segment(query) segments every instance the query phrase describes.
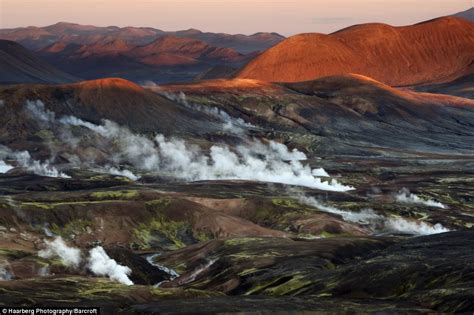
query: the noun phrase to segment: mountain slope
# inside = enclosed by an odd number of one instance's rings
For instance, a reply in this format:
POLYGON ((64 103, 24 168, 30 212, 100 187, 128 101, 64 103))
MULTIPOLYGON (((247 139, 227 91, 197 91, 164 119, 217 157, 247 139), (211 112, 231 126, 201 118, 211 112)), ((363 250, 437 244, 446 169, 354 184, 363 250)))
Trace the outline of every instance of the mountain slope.
POLYGON ((147 45, 133 45, 122 39, 117 39, 113 36, 108 35, 102 37, 93 43, 80 45, 63 41, 59 41, 38 52, 42 57, 68 72, 87 79, 94 79, 106 77, 119 77, 137 82, 153 81, 158 82, 182 82, 191 81, 195 77, 216 65, 227 66, 238 68, 253 56, 245 56, 232 49, 212 46, 200 40, 171 36, 162 36, 147 45))
POLYGON ((57 69, 51 65, 37 57, 31 52, 20 45, 12 41, 0 40, 0 67, 2 70, 0 73, 0 83, 63 83, 76 81, 76 78, 57 69))
POLYGON ((403 152, 456 153, 473 153, 474 129, 474 100, 446 95, 413 92, 407 89, 400 90, 360 75, 349 75, 325 77, 315 80, 295 83, 277 84, 249 79, 217 80, 188 85, 173 85, 161 87, 166 91, 173 92, 183 91, 186 95, 189 103, 197 103, 204 99, 210 103, 216 104, 231 115, 239 117, 254 124, 276 131, 299 133, 300 140, 295 141, 304 148, 313 147, 319 156, 341 154, 366 156, 388 151, 390 155, 403 152))
POLYGON ((415 87, 415 90, 419 91, 457 96, 467 98, 474 99, 474 74, 469 74, 471 75, 464 76, 453 81, 448 82, 439 84, 426 85, 420 86, 415 87))
POLYGON ((102 119, 108 119, 137 131, 146 133, 148 132, 194 134, 205 133, 213 128, 212 119, 198 112, 194 112, 170 101, 131 82, 121 79, 109 78, 98 80, 60 85, 33 85, 29 84, 0 87, 0 99, 4 100, 4 106, 0 107, 0 143, 7 144, 13 142, 21 143, 41 130, 41 126, 28 113, 25 105, 29 102, 42 101, 48 110, 52 111, 59 117, 72 115, 84 120, 99 124, 102 119))
POLYGON ((474 22, 474 7, 471 8, 465 11, 461 12, 458 13, 454 15, 454 16, 467 19, 473 22, 474 22))
POLYGON ((237 77, 277 82, 295 82, 315 79, 320 77, 350 73, 357 73, 371 77, 386 84, 400 86, 445 81, 471 73, 474 69, 474 23, 460 18, 446 17, 406 27, 394 27, 382 24, 367 24, 350 27, 329 35, 317 34, 302 34, 291 37, 263 53, 241 70, 237 77))

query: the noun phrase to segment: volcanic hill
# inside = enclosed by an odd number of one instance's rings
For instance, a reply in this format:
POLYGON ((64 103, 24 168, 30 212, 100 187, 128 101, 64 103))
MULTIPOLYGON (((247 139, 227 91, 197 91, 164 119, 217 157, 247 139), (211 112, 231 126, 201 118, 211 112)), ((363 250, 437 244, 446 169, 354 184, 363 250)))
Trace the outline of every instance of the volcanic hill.
POLYGON ((302 34, 291 37, 264 52, 253 60, 238 73, 237 77, 255 79, 274 82, 293 82, 311 80, 326 76, 353 73, 365 75, 392 86, 401 86, 448 81, 472 73, 474 58, 474 23, 462 18, 445 17, 406 27, 395 27, 383 24, 366 24, 353 26, 328 35, 314 33, 302 34))

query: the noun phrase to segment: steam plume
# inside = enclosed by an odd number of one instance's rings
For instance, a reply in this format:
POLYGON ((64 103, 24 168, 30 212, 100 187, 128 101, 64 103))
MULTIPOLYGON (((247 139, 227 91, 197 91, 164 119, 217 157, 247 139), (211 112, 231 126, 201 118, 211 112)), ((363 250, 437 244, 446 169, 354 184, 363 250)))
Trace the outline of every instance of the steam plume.
POLYGON ((52 241, 45 240, 46 248, 38 252, 39 257, 50 259, 49 258, 59 257, 65 266, 71 267, 78 268, 81 262, 81 253, 79 249, 67 246, 61 237, 57 237, 52 241))
POLYGON ((421 221, 410 221, 403 218, 390 218, 385 222, 385 226, 388 230, 392 230, 396 232, 418 235, 428 235, 449 232, 450 230, 444 227, 440 224, 431 225, 421 221))
POLYGON ((8 164, 7 164, 2 160, 0 160, 0 174, 1 174, 5 173, 14 168, 14 167, 8 164))
POLYGON ((181 105, 189 109, 203 113, 209 116, 217 119, 223 122, 223 129, 226 131, 230 131, 237 134, 244 134, 246 129, 253 129, 257 128, 257 127, 245 121, 241 118, 237 118, 233 117, 223 110, 219 108, 215 107, 205 106, 198 104, 192 104, 188 102, 185 93, 181 91, 177 94, 171 93, 166 91, 162 91, 159 86, 149 81, 146 86, 152 88, 164 97, 181 105))
MULTIPOLYGON (((33 159, 27 151, 14 151, 7 147, 0 144, 0 160, 7 158, 14 160, 19 166, 24 168, 28 171, 41 176, 51 177, 55 177, 70 178, 67 175, 59 171, 53 166, 51 165, 49 161, 41 162, 33 159)), ((0 167, 2 167, 2 163, 6 165, 3 161, 0 163, 0 167)), ((9 166, 5 166, 1 169, 7 169, 9 166)))
POLYGON ((114 260, 110 258, 102 247, 99 246, 94 248, 89 251, 88 268, 95 274, 101 276, 108 276, 112 280, 119 282, 126 285, 133 285, 133 283, 128 277, 131 273, 131 269, 125 266, 120 265, 114 260))
MULTIPOLYGON (((87 268, 94 274, 98 276, 107 276, 112 280, 128 285, 133 285, 133 282, 127 277, 131 272, 131 268, 120 265, 113 259, 109 257, 101 246, 97 246, 89 251, 89 256, 87 260, 87 268)), ((57 257, 61 259, 62 263, 66 266, 75 268, 76 269, 80 267, 82 260, 80 249, 68 246, 61 237, 57 237, 52 241, 45 240, 46 248, 38 252, 38 256, 48 259, 57 257)))
POLYGON ((118 146, 118 150, 112 159, 116 162, 130 163, 138 169, 142 169, 147 171, 166 172, 175 177, 190 180, 204 180, 227 179, 251 180, 271 182, 303 186, 325 190, 340 191, 346 191, 354 188, 343 185, 334 180, 328 182, 322 181, 319 177, 329 176, 323 169, 312 169, 308 166, 302 165, 301 160, 306 160, 306 155, 296 150, 290 151, 285 145, 270 141, 268 145, 256 140, 251 140, 245 145, 236 146, 235 151, 224 145, 218 145, 212 146, 207 154, 201 151, 199 147, 190 145, 179 139, 168 139, 161 135, 156 136, 153 141, 143 136, 134 134, 128 129, 106 119, 102 125, 96 125, 71 116, 61 118, 61 123, 69 125, 85 127, 112 141, 118 146))
POLYGON ((313 197, 300 196, 299 201, 304 204, 314 207, 322 211, 339 215, 346 221, 361 224, 369 225, 374 231, 381 232, 385 232, 400 233, 414 235, 428 235, 449 232, 450 230, 439 224, 432 225, 422 221, 405 219, 400 217, 396 218, 383 216, 376 213, 371 209, 363 209, 359 212, 355 212, 344 210, 329 206, 323 204, 313 197))
MULTIPOLYGON (((267 143, 254 139, 242 138, 245 143, 232 149, 225 145, 213 145, 208 152, 203 152, 199 147, 191 145, 180 139, 167 139, 162 135, 158 135, 153 139, 133 133, 127 128, 105 119, 102 124, 98 125, 85 121, 73 116, 68 116, 56 119, 54 113, 48 112, 42 103, 30 102, 27 107, 30 112, 35 112, 41 121, 62 129, 72 126, 84 127, 108 141, 106 150, 110 152, 108 166, 102 168, 95 165, 88 165, 89 161, 82 161, 77 157, 76 165, 102 169, 109 173, 126 176, 136 181, 138 177, 129 171, 121 171, 113 165, 122 164, 128 164, 139 170, 158 173, 164 173, 174 177, 190 181, 201 180, 231 179, 238 180, 251 180, 286 184, 335 191, 346 191, 354 188, 343 185, 334 180, 324 181, 320 178, 329 176, 323 169, 312 169, 301 162, 307 159, 305 154, 295 149, 291 151, 284 145, 273 141, 267 143)), ((218 114, 224 117, 221 112, 217 111, 218 114)), ((184 103, 186 96, 182 96, 184 103)))
POLYGON ((444 209, 447 207, 446 206, 439 202, 432 200, 425 200, 412 193, 408 190, 408 189, 404 188, 396 195, 396 199, 398 202, 405 203, 414 204, 427 205, 425 206, 440 208, 444 209))

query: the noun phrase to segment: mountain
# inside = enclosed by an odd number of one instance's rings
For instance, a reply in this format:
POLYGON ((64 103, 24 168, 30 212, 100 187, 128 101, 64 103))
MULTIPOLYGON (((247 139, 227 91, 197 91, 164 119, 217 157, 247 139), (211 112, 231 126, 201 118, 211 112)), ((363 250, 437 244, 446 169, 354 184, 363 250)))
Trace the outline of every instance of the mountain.
MULTIPOLYGON (((397 89, 367 77, 359 75, 350 74, 339 76, 332 76, 304 82, 277 84, 250 79, 214 80, 189 85, 170 85, 160 87, 170 93, 184 92, 191 103, 204 99, 217 104, 231 115, 240 117, 254 124, 274 130, 300 133, 301 137, 310 134, 317 138, 317 151, 319 156, 331 156, 335 154, 368 156, 384 151, 401 150, 407 152, 447 153, 455 149, 458 154, 472 152, 474 108, 474 100, 452 96, 417 92, 406 89, 397 89)), ((311 141, 301 138, 300 146, 307 147, 313 145, 311 141)))
POLYGON ((158 38, 149 44, 141 45, 135 45, 108 35, 91 44, 75 44, 64 41, 59 41, 38 52, 40 56, 68 72, 87 79, 115 76, 139 82, 149 81, 162 82, 182 82, 190 81, 201 74, 216 66, 223 66, 238 68, 250 59, 253 55, 245 56, 230 48, 214 47, 200 40, 166 35, 158 38))
POLYGON ((145 58, 162 54, 173 55, 198 60, 214 62, 239 62, 243 60, 243 56, 234 50, 227 48, 212 47, 202 41, 193 39, 176 37, 174 36, 165 36, 159 38, 150 44, 133 48, 127 55, 145 58))
POLYGON ((471 8, 465 11, 454 14, 455 17, 458 17, 467 19, 473 22, 474 22, 474 7, 471 8))
POLYGON ((0 83, 63 83, 76 81, 77 79, 70 75, 57 69, 43 60, 39 58, 25 48, 15 42, 4 40, 0 40, 0 67, 2 70, 0 74, 0 83))
POLYGON ((0 29, 0 38, 16 41, 33 50, 43 49, 48 46, 59 41, 69 44, 90 44, 99 40, 104 37, 109 37, 123 40, 130 44, 137 45, 144 45, 150 43, 158 38, 165 35, 189 38, 203 41, 211 46, 234 49, 240 53, 245 54, 256 51, 262 51, 274 45, 285 38, 277 33, 258 33, 251 35, 238 34, 234 35, 221 33, 202 32, 194 29, 173 32, 172 30, 168 32, 153 28, 145 27, 119 27, 113 26, 105 27, 101 27, 62 22, 53 25, 44 27, 33 27, 6 29, 0 29))
POLYGON ((241 70, 236 77, 278 82, 293 82, 311 80, 325 76, 357 73, 368 76, 392 86, 400 86, 439 82, 451 80, 473 72, 474 68, 474 23, 461 18, 445 17, 410 26, 394 27, 383 24, 365 24, 350 27, 329 35, 312 33, 293 36, 262 53, 241 70))
POLYGON ((109 119, 140 132, 159 132, 164 133, 177 132, 176 126, 180 126, 182 133, 199 134, 212 130, 212 119, 199 113, 194 113, 184 107, 177 106, 172 102, 129 81, 117 78, 108 78, 71 84, 55 85, 21 85, 0 87, 0 97, 8 105, 0 108, 2 129, 0 136, 1 143, 9 143, 13 141, 25 141, 27 136, 39 131, 38 126, 30 121, 29 116, 25 113, 24 104, 28 101, 41 101, 48 104, 47 108, 62 116, 72 115, 85 120, 100 123, 101 119, 109 119), (206 127, 202 126, 206 121, 206 127))
POLYGON ((194 29, 172 32, 146 27, 100 27, 62 22, 44 27, 29 27, 0 30, 0 38, 15 41, 36 52, 43 58, 64 71, 88 80, 110 77, 119 77, 137 82, 153 81, 159 83, 192 81, 197 77, 213 77, 221 72, 212 71, 215 67, 237 69, 241 67, 256 55, 256 51, 260 51, 272 46, 285 38, 275 33, 257 33, 249 36, 240 34, 234 35, 219 33, 205 33, 194 29))
POLYGON ((203 32, 196 30, 186 31, 174 32, 175 36, 191 38, 201 40, 213 46, 231 48, 241 53, 246 54, 258 51, 263 51, 270 47, 271 47, 285 39, 285 37, 276 33, 267 33, 261 32, 250 35, 245 35, 239 34, 233 35, 221 33, 215 33, 203 32))

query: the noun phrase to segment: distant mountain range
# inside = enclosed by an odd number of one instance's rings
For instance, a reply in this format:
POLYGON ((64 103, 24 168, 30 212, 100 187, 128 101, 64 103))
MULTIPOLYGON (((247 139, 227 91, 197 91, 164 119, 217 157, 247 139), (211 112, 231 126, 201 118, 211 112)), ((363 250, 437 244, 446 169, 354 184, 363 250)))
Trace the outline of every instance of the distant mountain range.
POLYGON ((234 35, 219 33, 202 32, 198 30, 194 29, 172 32, 163 31, 158 29, 145 27, 125 27, 121 28, 116 26, 100 27, 62 22, 53 25, 44 27, 33 27, 35 26, 0 30, 0 38, 16 41, 28 48, 34 50, 39 50, 59 41, 66 44, 92 44, 98 42, 108 42, 115 39, 119 39, 132 45, 144 45, 150 43, 163 36, 173 36, 199 40, 216 47, 231 48, 243 54, 264 50, 283 40, 283 36, 276 33, 258 33, 251 35, 244 35, 240 34, 234 35))
MULTIPOLYGON (((1 78, 6 82, 34 82, 47 83, 70 82, 73 77, 90 80, 111 77, 119 77, 139 83, 151 81, 159 84, 234 77, 255 79, 272 82, 294 82, 312 80, 327 76, 355 73, 367 76, 392 86, 405 86, 435 84, 451 81, 463 77, 469 78, 474 71, 474 23, 460 17, 444 17, 410 26, 398 27, 375 23, 352 26, 329 35, 316 33, 300 34, 286 39, 282 36, 274 33, 259 33, 252 35, 231 35, 219 33, 205 33, 195 29, 173 32, 167 32, 152 28, 126 27, 99 27, 61 22, 47 27, 31 27, 0 30, 0 37, 20 43, 34 52, 23 50, 16 58, 26 55, 25 60, 37 59, 26 68, 19 60, 7 61, 4 56, 5 70, 1 78), (39 79, 39 67, 46 75, 39 79)), ((470 95, 464 84, 458 92, 462 95, 470 95)), ((457 15, 468 17, 472 9, 457 15)))
POLYGON ((125 78, 137 82, 153 81, 158 83, 169 82, 184 82, 191 81, 196 77, 207 77, 215 75, 222 75, 222 70, 217 71, 213 68, 225 69, 224 76, 234 72, 258 53, 281 41, 284 37, 275 33, 257 33, 253 35, 232 35, 220 33, 206 33, 193 29, 174 32, 167 32, 152 28, 124 27, 98 27, 61 22, 47 27, 30 27, 0 30, 0 38, 15 41, 34 51, 41 57, 65 71, 85 79, 94 79, 113 76, 125 78))

